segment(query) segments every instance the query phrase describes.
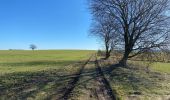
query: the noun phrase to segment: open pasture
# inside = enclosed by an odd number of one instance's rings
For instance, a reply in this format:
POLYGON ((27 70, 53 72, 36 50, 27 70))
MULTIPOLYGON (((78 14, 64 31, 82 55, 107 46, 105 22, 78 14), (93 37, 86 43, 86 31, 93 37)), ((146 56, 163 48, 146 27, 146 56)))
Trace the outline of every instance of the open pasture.
POLYGON ((22 51, 16 51, 10 50, 12 51, 0 51, 0 75, 7 73, 19 72, 30 71, 28 72, 39 71, 49 69, 57 69, 64 66, 71 64, 78 61, 84 60, 88 58, 90 54, 94 53, 96 51, 71 50, 47 50, 29 51, 24 50, 22 51))
POLYGON ((62 95, 62 92, 69 82, 74 78, 74 74, 75 74, 80 70, 84 63, 94 51, 72 50, 44 50, 42 51, 0 51, 0 98, 1 100, 5 100, 10 99, 10 100, 21 99, 30 99, 36 100, 49 99, 58 98, 55 96, 60 96, 60 92, 62 95))
POLYGON ((170 74, 170 63, 158 62, 154 62, 150 64, 149 62, 143 61, 129 61, 130 64, 133 64, 138 66, 138 68, 143 67, 145 67, 150 66, 148 68, 153 71, 156 72, 165 73, 170 74))

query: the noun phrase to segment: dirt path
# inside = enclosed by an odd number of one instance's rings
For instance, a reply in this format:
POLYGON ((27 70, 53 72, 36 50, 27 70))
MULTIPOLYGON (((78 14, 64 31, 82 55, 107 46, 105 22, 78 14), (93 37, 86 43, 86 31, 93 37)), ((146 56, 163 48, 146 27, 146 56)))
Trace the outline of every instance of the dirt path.
POLYGON ((116 98, 110 85, 110 84, 107 79, 106 79, 102 70, 96 57, 95 65, 97 74, 96 81, 97 85, 98 83, 98 87, 96 92, 98 100, 116 100, 116 98))
POLYGON ((116 100, 116 97, 115 97, 110 85, 106 78, 105 79, 104 73, 103 73, 98 61, 96 57, 94 56, 93 56, 89 63, 86 66, 83 71, 81 75, 81 78, 77 81, 76 82, 77 85, 76 86, 73 92, 72 91, 72 96, 74 97, 68 98, 64 97, 65 99, 74 100, 116 100))
POLYGON ((82 73, 85 67, 89 62, 91 60, 91 56, 84 64, 80 69, 81 70, 77 71, 79 72, 74 75, 76 77, 73 77, 72 81, 69 83, 67 84, 69 85, 64 88, 65 90, 64 89, 64 94, 56 100, 68 100, 70 96, 71 96, 73 91, 76 86, 77 83, 80 79, 82 73))

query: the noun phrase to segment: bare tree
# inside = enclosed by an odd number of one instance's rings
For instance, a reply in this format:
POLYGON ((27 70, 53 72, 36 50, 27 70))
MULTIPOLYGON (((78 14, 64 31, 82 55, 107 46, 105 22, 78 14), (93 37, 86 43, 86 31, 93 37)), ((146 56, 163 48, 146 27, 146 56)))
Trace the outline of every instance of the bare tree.
POLYGON ((111 26, 113 26, 112 23, 107 19, 109 18, 95 18, 92 24, 92 29, 91 27, 90 33, 91 35, 96 37, 103 42, 105 49, 105 59, 108 59, 110 56, 111 52, 113 49, 114 44, 112 43, 116 43, 112 40, 114 40, 113 38, 114 28, 111 26))
POLYGON ((121 65, 126 66, 127 60, 137 55, 142 53, 147 50, 161 50, 161 47, 167 46, 166 45, 167 36, 169 32, 169 18, 167 13, 169 9, 168 8, 169 0, 90 0, 90 8, 92 12, 93 17, 98 17, 103 18, 103 15, 108 18, 109 18, 111 19, 109 20, 114 22, 112 27, 117 26, 116 32, 113 34, 117 34, 118 37, 119 35, 119 48, 123 49, 124 53, 122 58, 119 63, 121 65))
POLYGON ((34 50, 38 47, 36 45, 32 44, 30 45, 30 49, 34 50))

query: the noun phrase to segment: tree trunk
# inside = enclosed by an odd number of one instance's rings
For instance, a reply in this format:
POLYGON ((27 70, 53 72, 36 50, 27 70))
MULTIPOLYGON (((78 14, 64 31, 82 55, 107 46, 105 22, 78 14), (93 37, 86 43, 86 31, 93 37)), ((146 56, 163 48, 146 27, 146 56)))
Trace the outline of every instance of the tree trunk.
POLYGON ((106 48, 105 56, 105 60, 107 60, 110 56, 109 48, 108 43, 105 39, 105 50, 106 48))
POLYGON ((110 53, 107 51, 106 50, 105 58, 106 60, 110 57, 110 53))
POLYGON ((125 52, 123 58, 119 61, 119 65, 125 67, 127 66, 127 62, 128 58, 130 52, 125 52))
POLYGON ((119 65, 125 67, 127 66, 127 62, 128 58, 124 57, 119 61, 119 65))

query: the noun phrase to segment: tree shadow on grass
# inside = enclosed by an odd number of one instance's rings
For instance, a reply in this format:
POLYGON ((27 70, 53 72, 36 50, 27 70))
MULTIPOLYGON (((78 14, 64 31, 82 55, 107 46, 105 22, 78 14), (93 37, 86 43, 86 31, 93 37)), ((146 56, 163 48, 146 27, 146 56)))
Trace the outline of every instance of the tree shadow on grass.
MULTIPOLYGON (((94 78, 98 77, 98 73, 96 72, 96 68, 94 67, 95 68, 90 68, 85 70, 82 74, 78 74, 74 72, 70 72, 68 75, 68 70, 57 70, 57 69, 45 71, 33 72, 24 72, 7 74, 2 76, 0 76, 0 99, 28 99, 28 98, 32 99, 36 99, 36 98, 40 99, 44 99, 46 100, 59 98, 63 97, 63 96, 70 87, 70 86, 74 85, 73 87, 79 86, 85 88, 83 89, 87 89, 84 87, 90 80, 96 79, 94 78), (80 82, 73 83, 73 80, 78 77, 80 78, 85 76, 89 76, 90 77, 80 82)), ((117 65, 113 65, 115 66, 108 66, 102 67, 103 74, 106 75, 108 80, 112 87, 114 84, 118 84, 134 91, 128 93, 131 94, 136 94, 134 93, 142 94, 142 89, 151 89, 151 88, 156 86, 156 83, 152 80, 149 79, 148 76, 144 75, 139 71, 135 69, 133 69, 117 67, 117 65)), ((83 63, 79 63, 81 64, 78 64, 79 68, 81 70, 82 64, 83 63)), ((91 63, 95 63, 93 62, 88 62, 91 63)))
POLYGON ((77 62, 78 61, 51 61, 43 60, 41 61, 37 61, 23 62, 7 63, 0 63, 0 66, 5 66, 3 67, 9 66, 14 67, 18 66, 16 67, 25 66, 33 66, 44 65, 42 66, 46 65, 51 66, 62 65, 66 65, 77 62))
MULTIPOLYGON (((43 99, 47 99, 51 98, 52 99, 61 97, 68 88, 69 88, 71 82, 71 86, 76 84, 72 83, 72 82, 76 77, 80 77, 80 75, 76 74, 78 73, 71 70, 77 68, 78 71, 81 67, 83 62, 77 62, 77 64, 70 69, 70 68, 68 68, 69 70, 63 68, 63 70, 57 69, 53 69, 45 71, 31 72, 19 72, 8 74, 6 74, 2 76, 0 76, 0 99, 22 99, 33 98, 31 99, 39 98, 43 97, 43 99), (77 67, 78 66, 80 67, 77 67), (71 72, 68 72, 69 71, 71 72)), ((35 63, 34 63, 30 62, 32 63, 27 63, 27 65, 35 65, 35 63)), ((47 62, 38 62, 37 65, 40 64, 45 63, 47 62)), ((54 64, 56 63, 50 62, 50 63, 54 64)), ((92 72, 88 72, 90 73, 92 72)), ((91 74, 87 74, 89 75, 91 74)))
MULTIPOLYGON (((113 66, 111 66, 113 69, 115 69, 108 73, 108 72, 105 73, 107 76, 110 82, 113 86, 113 87, 117 87, 118 90, 120 87, 120 90, 124 91, 125 94, 130 95, 140 95, 155 94, 153 93, 157 94, 158 93, 157 90, 162 90, 160 82, 165 80, 165 78, 159 73, 152 72, 148 73, 147 74, 146 70, 138 68, 140 66, 134 66, 136 67, 130 66, 126 68, 121 67, 117 67, 117 65, 113 66)), ((122 94, 118 93, 119 94, 121 95, 122 94)))

